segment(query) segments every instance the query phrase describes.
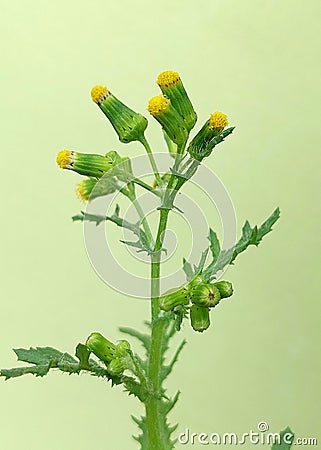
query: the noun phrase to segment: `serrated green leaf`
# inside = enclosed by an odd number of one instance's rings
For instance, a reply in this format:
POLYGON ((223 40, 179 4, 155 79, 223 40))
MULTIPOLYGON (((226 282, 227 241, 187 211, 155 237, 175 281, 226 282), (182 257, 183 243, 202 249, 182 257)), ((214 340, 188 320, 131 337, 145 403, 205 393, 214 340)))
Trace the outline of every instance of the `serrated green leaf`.
POLYGON ((120 242, 126 245, 131 247, 139 249, 136 251, 139 252, 147 252, 148 254, 153 250, 146 248, 146 247, 142 242, 141 240, 134 241, 130 241, 120 240, 120 242))
MULTIPOLYGON (((176 404, 178 400, 180 395, 180 391, 177 391, 177 392, 173 398, 168 400, 168 402, 163 404, 163 408, 165 415, 168 415, 171 410, 173 409, 176 404)), ((175 428, 176 430, 176 425, 175 428)))
POLYGON ((140 450, 151 450, 152 448, 149 442, 147 426, 145 417, 141 417, 141 419, 136 418, 135 416, 131 416, 133 420, 138 426, 141 429, 142 433, 138 436, 133 436, 133 437, 136 441, 140 443, 141 447, 140 450))
POLYGON ((253 245, 258 246, 263 237, 267 234, 272 231, 272 227, 277 220, 280 216, 280 211, 278 207, 271 215, 259 228, 256 226, 252 229, 248 221, 246 221, 243 227, 242 231, 242 235, 240 239, 237 243, 235 247, 234 252, 230 263, 231 265, 238 255, 247 249, 249 245, 253 245))
POLYGON ((189 281, 194 277, 194 272, 191 264, 184 258, 183 259, 183 269, 185 273, 188 282, 189 281))
POLYGON ((108 374, 107 370, 103 368, 93 360, 89 358, 87 367, 82 366, 70 355, 50 347, 40 347, 32 348, 28 349, 16 349, 14 350, 18 358, 18 360, 32 364, 32 366, 9 369, 2 369, 0 372, 0 376, 4 376, 7 379, 29 374, 33 374, 37 376, 42 376, 47 375, 50 369, 58 369, 63 372, 71 374, 79 374, 81 370, 89 371, 92 376, 105 377, 112 381, 113 384, 119 384, 120 380, 112 377, 108 374))
POLYGON ((121 382, 124 386, 125 387, 125 391, 128 392, 129 395, 133 395, 137 397, 141 402, 143 402, 147 399, 148 394, 147 390, 138 382, 133 378, 131 377, 126 376, 122 376, 121 378, 121 382))
POLYGON ((114 223, 119 227, 127 229, 131 231, 138 237, 138 241, 127 241, 121 240, 121 242, 129 246, 134 247, 140 249, 137 251, 145 251, 149 254, 153 253, 153 249, 149 247, 149 241, 147 237, 145 232, 140 228, 139 224, 134 224, 127 221, 123 219, 119 216, 119 206, 117 203, 115 211, 112 216, 104 216, 89 214, 82 211, 81 210, 81 214, 73 216, 72 219, 74 221, 88 221, 95 222, 97 226, 104 221, 110 221, 114 223))
POLYGON ((241 237, 234 247, 230 249, 221 251, 218 259, 216 262, 212 261, 208 267, 202 272, 203 276, 209 281, 218 271, 223 270, 226 265, 232 264, 238 255, 244 251, 251 245, 258 246, 262 239, 265 235, 272 231, 272 227, 277 220, 280 216, 280 212, 279 208, 276 208, 269 218, 258 228, 257 226, 251 227, 248 221, 246 221, 242 229, 242 233, 241 237))
POLYGON ((276 208, 269 218, 259 227, 257 235, 257 241, 260 242, 262 238, 272 230, 272 227, 280 217, 280 209, 276 208))
POLYGON ((127 327, 119 327, 119 331, 130 336, 137 338, 142 344, 146 350, 147 354, 148 353, 150 352, 151 338, 149 335, 142 333, 134 329, 127 327))
POLYGON ((84 221, 86 220, 90 222, 95 222, 97 227, 100 223, 107 221, 107 217, 105 216, 90 214, 86 213, 83 211, 80 212, 82 213, 72 216, 72 220, 73 222, 78 221, 84 221))
POLYGON ((196 274, 200 273, 203 269, 206 261, 209 249, 208 248, 202 252, 200 260, 198 265, 196 266, 194 266, 194 273, 196 274))
POLYGON ((10 369, 4 369, 0 370, 0 376, 6 377, 5 378, 5 380, 22 376, 22 375, 31 374, 42 377, 48 374, 48 373, 50 369, 50 364, 44 364, 44 365, 21 367, 10 369))
POLYGON ((271 448, 271 450, 289 450, 291 447, 294 440, 294 434, 291 430, 289 426, 286 429, 280 432, 280 443, 274 443, 271 448))
POLYGON ((41 365, 56 363, 58 365, 60 362, 73 364, 77 362, 72 356, 67 353, 63 353, 53 348, 49 347, 40 347, 32 348, 28 349, 24 349, 22 348, 18 349, 14 349, 19 361, 27 362, 32 364, 41 365))
POLYGON ((221 250, 220 245, 220 243, 216 233, 210 228, 209 232, 209 236, 208 238, 210 242, 210 248, 212 255, 212 259, 214 262, 214 264, 217 260, 219 256, 221 250))
POLYGON ((180 354, 187 341, 184 339, 179 346, 176 351, 171 361, 168 365, 163 365, 161 371, 160 377, 162 381, 164 381, 172 371, 174 366, 177 361, 180 354))

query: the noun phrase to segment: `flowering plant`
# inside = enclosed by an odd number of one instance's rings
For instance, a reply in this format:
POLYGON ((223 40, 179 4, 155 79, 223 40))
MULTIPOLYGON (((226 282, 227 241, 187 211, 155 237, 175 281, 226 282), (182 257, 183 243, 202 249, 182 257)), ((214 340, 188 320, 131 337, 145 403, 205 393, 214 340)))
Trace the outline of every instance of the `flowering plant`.
POLYGON ((171 361, 167 361, 166 354, 173 336, 181 331, 183 322, 189 320, 192 328, 200 334, 209 329, 212 315, 216 313, 218 306, 233 295, 232 282, 220 279, 221 274, 237 257, 251 245, 258 246, 264 236, 269 233, 280 215, 278 207, 261 226, 251 227, 247 220, 244 224, 241 237, 231 248, 223 249, 216 233, 210 228, 207 247, 201 254, 198 264, 193 265, 184 258, 182 267, 187 281, 165 292, 161 292, 161 274, 162 258, 165 252, 164 243, 169 216, 172 210, 182 213, 175 203, 178 193, 200 168, 204 159, 210 156, 215 148, 233 133, 234 127, 228 127, 228 117, 221 112, 214 112, 189 142, 189 136, 197 121, 197 116, 178 73, 171 71, 160 73, 157 81, 162 93, 148 101, 148 111, 161 125, 170 156, 174 164, 164 173, 160 172, 155 156, 145 136, 148 123, 145 117, 126 106, 104 86, 95 86, 91 92, 92 99, 111 123, 122 143, 140 142, 145 149, 153 173, 154 183, 148 183, 141 177, 135 177, 130 157, 122 157, 115 151, 110 151, 104 155, 86 154, 68 150, 59 151, 56 162, 63 169, 71 170, 85 177, 76 188, 81 199, 89 204, 98 198, 105 198, 114 193, 123 195, 134 205, 138 218, 137 223, 129 222, 120 216, 119 205, 113 215, 97 215, 86 211, 73 217, 74 221, 92 222, 97 225, 109 221, 133 234, 137 240, 123 243, 147 254, 150 264, 150 288, 151 318, 148 324, 148 334, 129 328, 120 328, 121 332, 138 339, 143 345, 147 355, 141 356, 134 353, 128 340, 121 340, 116 343, 110 342, 101 332, 92 332, 85 342, 77 344, 75 356, 47 347, 14 350, 19 360, 28 363, 28 366, 1 370, 1 375, 7 379, 29 374, 43 377, 53 368, 73 375, 83 372, 109 380, 112 386, 121 384, 145 406, 145 416, 134 419, 142 433, 136 438, 142 449, 165 450, 174 448, 173 433, 176 427, 169 424, 168 415, 178 400, 179 392, 171 397, 166 393, 164 382, 171 372, 186 341, 182 341, 171 361), (140 188, 158 199, 158 225, 156 235, 152 232, 148 219, 141 206, 137 194, 140 188))

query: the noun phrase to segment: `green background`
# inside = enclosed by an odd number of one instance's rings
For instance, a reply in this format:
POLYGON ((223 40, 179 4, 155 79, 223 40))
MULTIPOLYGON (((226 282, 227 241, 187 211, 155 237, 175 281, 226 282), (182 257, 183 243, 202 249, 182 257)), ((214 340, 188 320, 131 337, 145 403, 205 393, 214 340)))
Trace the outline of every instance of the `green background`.
MULTIPOLYGON (((177 434, 187 428, 194 432, 248 432, 264 419, 275 433, 289 424, 300 437, 320 437, 320 299, 317 272, 320 248, 320 202, 318 191, 320 156, 320 48, 318 40, 321 7, 319 0, 297 1, 230 0, 159 2, 137 1, 14 1, 1 1, 0 11, 1 31, 1 158, 2 172, 0 365, 7 368, 17 365, 11 348, 49 345, 69 352, 92 331, 99 330, 113 340, 119 339, 118 325, 140 327, 150 312, 147 301, 127 299, 106 286, 96 275, 86 257, 81 224, 72 224, 70 217, 83 207, 74 194, 74 186, 79 176, 59 170, 55 162, 56 152, 65 147, 85 152, 102 152, 115 149, 126 155, 139 155, 143 151, 138 144, 122 145, 103 116, 90 100, 89 91, 94 84, 105 84, 133 108, 145 114, 148 99, 159 92, 154 82, 159 72, 169 69, 179 71, 194 103, 201 125, 214 110, 225 111, 237 130, 207 163, 223 181, 233 200, 240 228, 246 217, 254 224, 261 223, 278 204, 282 213, 280 221, 258 249, 250 248, 227 273, 236 290, 235 296, 215 312, 215 322, 206 334, 196 336, 187 325, 182 333, 189 340, 168 386, 171 394, 178 388, 182 391, 181 400, 172 415, 172 422, 179 422, 177 434)), ((28 377, 0 383, 1 418, 0 449, 67 450, 109 449, 118 450, 138 448, 130 436, 137 431, 129 416, 143 412, 135 400, 89 376, 73 377, 52 373, 43 379, 28 377)), ((150 119, 148 137, 155 147, 162 146, 158 126, 150 119)), ((196 445, 184 448, 202 448, 196 445)))

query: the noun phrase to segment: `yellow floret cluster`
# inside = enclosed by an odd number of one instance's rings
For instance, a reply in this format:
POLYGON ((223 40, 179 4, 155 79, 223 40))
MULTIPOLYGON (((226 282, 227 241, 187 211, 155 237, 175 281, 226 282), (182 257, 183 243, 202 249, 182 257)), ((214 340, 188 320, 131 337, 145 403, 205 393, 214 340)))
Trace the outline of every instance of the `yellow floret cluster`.
POLYGON ((180 80, 179 74, 177 72, 171 71, 165 71, 158 75, 157 83, 160 87, 167 86, 174 84, 180 80))
POLYGON ((68 167, 70 165, 71 161, 72 152, 68 150, 63 150, 58 153, 56 161, 60 168, 64 169, 68 167))
POLYGON ((226 115, 224 113, 220 112, 213 112, 215 113, 211 114, 209 121, 209 128, 213 130, 214 129, 221 129, 225 128, 228 124, 228 119, 226 115))
POLYGON ((84 181, 80 182, 82 183, 79 183, 76 189, 76 192, 80 199, 85 202, 88 201, 89 197, 89 196, 88 192, 84 183, 84 181))
POLYGON ((91 91, 91 96, 93 101, 98 104, 108 95, 108 90, 106 86, 103 86, 97 85, 93 87, 91 91))
POLYGON ((167 110, 170 104, 170 100, 168 98, 163 95, 158 95, 160 96, 156 96, 151 99, 150 100, 148 106, 148 111, 149 111, 151 115, 156 116, 161 113, 167 110))

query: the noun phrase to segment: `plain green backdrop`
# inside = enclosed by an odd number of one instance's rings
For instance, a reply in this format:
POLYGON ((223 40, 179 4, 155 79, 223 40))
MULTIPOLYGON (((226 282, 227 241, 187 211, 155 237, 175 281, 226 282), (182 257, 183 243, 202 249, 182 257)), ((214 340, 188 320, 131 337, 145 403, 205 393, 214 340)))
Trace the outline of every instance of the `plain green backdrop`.
MULTIPOLYGON (((89 91, 94 84, 106 84, 118 97, 145 115, 148 98, 159 93, 155 81, 159 72, 170 69, 179 71, 197 111, 200 126, 214 110, 225 111, 236 128, 235 133, 207 163, 223 181, 233 200, 240 228, 246 217, 254 224, 262 222, 277 205, 281 207, 281 219, 260 247, 248 250, 226 274, 235 286, 235 296, 216 311, 214 322, 208 332, 197 336, 187 325, 182 333, 189 341, 168 384, 169 392, 182 391, 180 402, 172 414, 172 422, 180 422, 176 434, 188 428, 194 432, 245 432, 256 430, 258 422, 266 421, 275 433, 289 424, 299 437, 320 437, 320 294, 318 273, 320 246, 320 41, 318 36, 321 8, 319 0, 239 0, 132 2, 128 0, 110 1, 6 1, 0 4, 1 50, 1 269, 0 366, 7 369, 17 364, 11 348, 49 345, 69 352, 92 331, 101 331, 113 340, 120 339, 119 325, 139 327, 150 313, 147 301, 127 299, 106 286, 96 275, 87 258, 81 225, 72 223, 70 217, 84 207, 73 193, 78 175, 58 170, 55 161, 56 153, 64 147, 85 152, 105 152, 114 148, 124 155, 138 155, 143 152, 138 144, 122 145, 103 116, 91 101, 89 91)), ((142 413, 141 407, 118 388, 111 389, 105 382, 85 375, 70 377, 56 372, 42 379, 29 376, 0 384, 0 450, 73 450, 138 449, 131 436, 137 429, 129 416, 142 413)), ((148 138, 158 148, 163 145, 157 125, 150 119, 148 138)), ((181 448, 203 448, 199 445, 186 446, 181 448)))

